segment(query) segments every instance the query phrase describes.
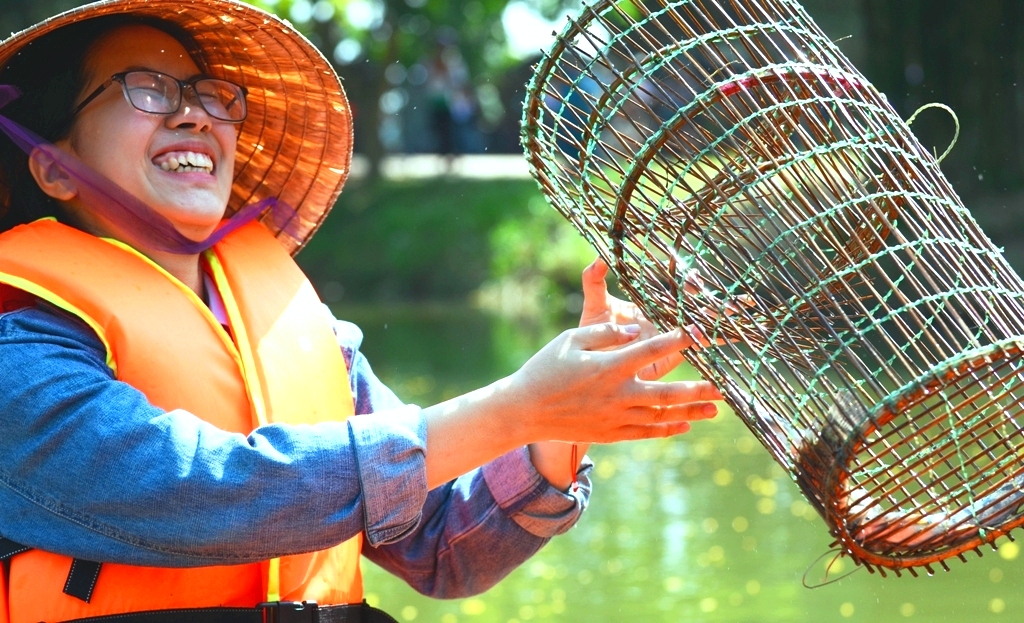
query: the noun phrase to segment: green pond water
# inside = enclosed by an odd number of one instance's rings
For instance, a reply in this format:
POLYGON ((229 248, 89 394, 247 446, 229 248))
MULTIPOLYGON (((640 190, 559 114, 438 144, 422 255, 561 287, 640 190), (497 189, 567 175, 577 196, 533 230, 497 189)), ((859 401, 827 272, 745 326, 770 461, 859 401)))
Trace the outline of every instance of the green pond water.
MULTIPOLYGON (((551 542, 533 558, 485 594, 468 599, 445 601, 427 599, 374 565, 364 561, 367 599, 402 621, 506 623, 541 621, 591 622, 774 621, 1014 621, 1024 619, 1024 572, 1015 543, 1001 543, 998 552, 987 548, 982 559, 971 554, 968 565, 954 560, 949 571, 931 577, 882 578, 860 570, 844 580, 813 590, 802 587, 801 577, 828 548, 830 540, 824 525, 789 478, 732 413, 725 409, 714 421, 697 423, 689 434, 672 439, 592 447, 595 488, 588 511, 574 529, 551 542)), ((519 323, 466 308, 402 307, 364 309, 338 306, 334 312, 361 325, 365 334, 364 350, 378 375, 406 401, 425 405, 473 389, 514 371, 538 347, 568 325, 519 323)), ((851 563, 841 560, 832 567, 833 574, 851 570, 851 563)), ((821 579, 822 563, 807 574, 810 581, 821 579)))

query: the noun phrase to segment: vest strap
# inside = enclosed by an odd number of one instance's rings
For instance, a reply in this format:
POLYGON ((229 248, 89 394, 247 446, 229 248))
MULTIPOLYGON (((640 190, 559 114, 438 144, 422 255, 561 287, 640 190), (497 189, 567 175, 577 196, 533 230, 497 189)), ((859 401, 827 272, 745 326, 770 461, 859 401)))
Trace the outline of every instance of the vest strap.
POLYGON ((398 623, 390 615, 365 603, 334 606, 319 606, 314 602, 272 602, 260 604, 255 608, 205 608, 164 610, 129 613, 72 620, 64 623, 179 623, 184 620, 193 623, 398 623))
POLYGON ((29 550, 31 548, 27 546, 24 546, 9 539, 0 537, 0 561, 5 561, 16 555, 29 550))
POLYGON ((96 584, 102 563, 75 558, 72 562, 63 591, 66 594, 89 604, 96 584))

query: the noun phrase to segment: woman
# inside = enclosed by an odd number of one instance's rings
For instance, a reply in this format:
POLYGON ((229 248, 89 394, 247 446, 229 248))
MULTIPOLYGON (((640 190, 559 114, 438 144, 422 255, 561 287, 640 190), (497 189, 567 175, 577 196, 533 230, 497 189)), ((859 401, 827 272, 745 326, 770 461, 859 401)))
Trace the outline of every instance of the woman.
POLYGON ((359 351, 359 329, 330 317, 288 255, 309 239, 340 190, 350 160, 350 113, 336 74, 302 35, 269 15, 233 0, 108 0, 56 17, 0 43, 0 84, 8 84, 0 127, 12 140, 2 146, 4 214, 0 227, 0 415, 0 553, 8 572, 0 576, 0 622, 59 621, 118 615, 117 621, 162 621, 185 614, 195 621, 246 620, 371 621, 377 615, 361 603, 360 552, 432 596, 453 597, 483 591, 577 520, 589 496, 588 470, 571 444, 548 441, 603 442, 679 434, 695 419, 713 416, 718 395, 708 383, 649 382, 675 365, 692 340, 681 332, 651 337, 633 308, 606 295, 602 264, 585 273, 585 328, 563 333, 509 378, 425 410, 402 404, 376 380, 359 351))

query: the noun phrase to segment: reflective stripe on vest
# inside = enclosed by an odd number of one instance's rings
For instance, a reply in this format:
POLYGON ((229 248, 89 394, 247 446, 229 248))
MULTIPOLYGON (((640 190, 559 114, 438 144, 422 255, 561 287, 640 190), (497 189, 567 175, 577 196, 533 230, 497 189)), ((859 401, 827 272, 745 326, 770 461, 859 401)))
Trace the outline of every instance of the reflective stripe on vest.
MULTIPOLYGON (((0 233, 0 283, 43 299, 81 318, 94 330, 107 348, 107 362, 118 378, 142 391, 152 404, 165 410, 184 409, 226 431, 248 434, 259 423, 311 423, 345 418, 354 413, 346 366, 325 313, 311 286, 287 253, 263 226, 256 222, 229 235, 205 255, 229 315, 233 341, 194 292, 137 252, 119 243, 97 238, 48 219, 0 233)), ((334 548, 311 554, 281 558, 271 579, 271 562, 244 565, 173 569, 104 564, 89 604, 63 594, 71 558, 33 549, 12 557, 7 581, 0 573, 0 623, 53 621, 147 610, 225 606, 253 607, 276 589, 281 600, 312 600, 322 604, 359 603, 362 597, 359 557, 360 535, 334 548)))

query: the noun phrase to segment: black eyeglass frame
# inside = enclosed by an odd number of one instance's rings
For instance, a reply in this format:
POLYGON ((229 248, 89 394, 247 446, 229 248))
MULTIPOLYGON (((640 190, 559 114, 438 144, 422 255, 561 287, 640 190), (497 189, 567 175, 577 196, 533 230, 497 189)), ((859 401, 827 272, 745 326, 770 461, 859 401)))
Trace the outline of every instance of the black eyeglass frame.
POLYGON ((86 97, 70 114, 70 118, 74 118, 82 110, 115 82, 121 83, 123 95, 130 105, 137 110, 150 114, 170 115, 179 111, 182 103, 185 99, 185 87, 190 88, 196 95, 195 100, 204 111, 213 118, 222 121, 235 124, 244 122, 248 114, 247 97, 248 91, 245 87, 226 80, 207 77, 200 77, 189 80, 181 80, 169 75, 154 71, 144 70, 132 70, 114 74, 86 97), (169 78, 178 84, 178 94, 177 103, 173 110, 165 112, 155 112, 141 109, 132 101, 125 78, 130 73, 146 73, 169 78), (239 89, 242 95, 241 102, 243 113, 241 119, 227 119, 217 115, 207 109, 196 89, 196 84, 209 80, 229 84, 239 89))

